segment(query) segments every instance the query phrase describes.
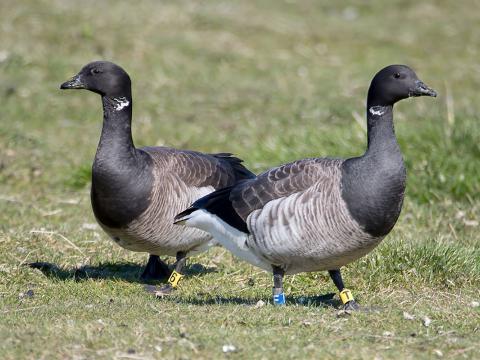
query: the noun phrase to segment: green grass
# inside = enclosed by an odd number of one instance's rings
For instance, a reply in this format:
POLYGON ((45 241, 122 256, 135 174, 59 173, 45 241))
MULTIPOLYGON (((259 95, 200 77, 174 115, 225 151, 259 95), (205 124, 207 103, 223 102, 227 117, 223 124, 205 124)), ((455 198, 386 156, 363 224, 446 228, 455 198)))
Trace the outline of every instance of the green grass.
POLYGON ((181 1, 103 2, 45 1, 0 2, 1 25, 0 32, 0 355, 6 359, 96 358, 255 359, 284 358, 479 358, 480 307, 471 306, 480 300, 480 197, 480 105, 478 101, 480 41, 479 17, 475 1, 373 1, 372 2, 265 1, 181 1), (396 129, 408 168, 408 186, 404 209, 396 228, 374 252, 344 269, 346 282, 361 303, 378 311, 341 316, 337 297, 327 301, 318 297, 335 291, 325 272, 286 277, 287 307, 277 309, 270 304, 272 276, 233 258, 227 251, 217 248, 192 260, 188 275, 173 298, 160 300, 145 292, 137 280, 147 256, 117 248, 94 223, 89 201, 89 175, 102 120, 99 97, 87 92, 61 92, 57 87, 89 61, 103 58, 122 64, 134 80, 134 138, 138 146, 159 144, 210 152, 229 151, 238 154, 254 172, 301 157, 330 155, 344 157, 362 154, 367 139, 362 126, 367 84, 376 71, 389 63, 405 63, 414 67, 421 78, 441 94, 437 99, 406 100, 395 107, 396 129), (23 266, 32 261, 48 262, 57 266, 43 272, 23 266), (224 355, 222 345, 233 344, 238 351, 224 355), (428 327, 422 323, 425 316, 433 320, 428 327), (404 319, 404 312, 416 317, 412 320, 404 319), (268 305, 255 308, 260 299, 268 305))

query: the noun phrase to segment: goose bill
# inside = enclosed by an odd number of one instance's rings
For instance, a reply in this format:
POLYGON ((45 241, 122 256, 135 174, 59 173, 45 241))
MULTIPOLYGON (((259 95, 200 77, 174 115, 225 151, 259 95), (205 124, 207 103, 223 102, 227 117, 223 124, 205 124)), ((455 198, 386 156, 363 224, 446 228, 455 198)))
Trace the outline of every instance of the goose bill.
POLYGON ((84 84, 83 84, 79 75, 76 75, 71 79, 61 84, 60 89, 85 89, 84 84))
POLYGON ((416 81, 414 89, 412 89, 409 95, 414 97, 423 96, 430 96, 435 97, 437 96, 437 92, 431 88, 429 87, 421 81, 416 81))

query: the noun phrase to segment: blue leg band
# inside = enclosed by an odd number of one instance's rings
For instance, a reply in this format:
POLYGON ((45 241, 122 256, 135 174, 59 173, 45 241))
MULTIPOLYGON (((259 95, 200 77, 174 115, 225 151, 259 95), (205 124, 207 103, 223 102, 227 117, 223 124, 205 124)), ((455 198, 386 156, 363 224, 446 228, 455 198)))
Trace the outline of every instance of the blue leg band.
POLYGON ((274 305, 285 305, 285 295, 282 291, 281 293, 273 295, 273 301, 274 305))

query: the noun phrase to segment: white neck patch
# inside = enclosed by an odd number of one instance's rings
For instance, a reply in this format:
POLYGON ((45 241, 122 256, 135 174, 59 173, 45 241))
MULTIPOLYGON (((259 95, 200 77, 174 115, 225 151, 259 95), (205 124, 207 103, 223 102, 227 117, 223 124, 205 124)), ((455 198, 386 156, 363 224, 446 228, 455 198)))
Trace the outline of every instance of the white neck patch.
POLYGON ((119 98, 113 98, 113 99, 116 103, 114 106, 116 111, 119 111, 130 105, 130 102, 125 98, 127 97, 121 97, 119 98))
POLYGON ((369 112, 373 115, 381 116, 382 115, 386 112, 385 111, 382 106, 373 106, 369 108, 369 112))

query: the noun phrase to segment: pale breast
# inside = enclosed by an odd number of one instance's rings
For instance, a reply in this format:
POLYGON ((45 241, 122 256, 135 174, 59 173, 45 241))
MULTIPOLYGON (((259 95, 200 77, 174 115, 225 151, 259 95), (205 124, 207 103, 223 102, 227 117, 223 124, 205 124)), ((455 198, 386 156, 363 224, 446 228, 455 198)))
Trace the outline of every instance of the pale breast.
POLYGON ((337 268, 357 259, 372 250, 383 239, 373 237, 362 230, 360 226, 350 215, 346 205, 341 196, 340 181, 340 170, 335 169, 330 176, 316 183, 305 191, 271 201, 262 208, 251 213, 246 221, 252 235, 247 240, 248 247, 259 256, 267 259, 270 263, 284 267, 287 273, 296 273, 306 271, 317 271, 337 268))

